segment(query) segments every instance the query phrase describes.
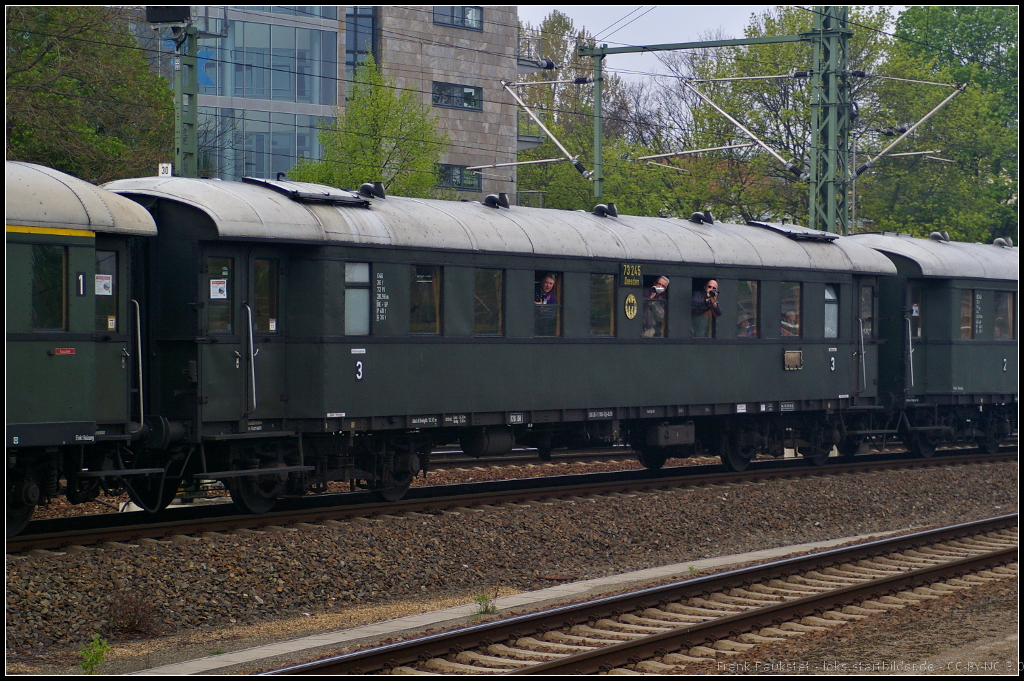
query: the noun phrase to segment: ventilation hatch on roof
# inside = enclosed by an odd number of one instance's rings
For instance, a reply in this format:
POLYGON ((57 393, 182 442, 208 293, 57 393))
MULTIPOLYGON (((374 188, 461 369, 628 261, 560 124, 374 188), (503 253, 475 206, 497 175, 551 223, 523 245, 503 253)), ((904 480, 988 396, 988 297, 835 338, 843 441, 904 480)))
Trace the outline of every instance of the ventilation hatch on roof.
POLYGON ((298 202, 317 203, 328 203, 334 205, 369 207, 370 201, 355 193, 348 191, 317 184, 282 180, 274 180, 251 177, 243 177, 242 181, 246 183, 263 186, 285 195, 298 202))
POLYGON ((767 229, 783 235, 794 240, 805 240, 831 242, 839 238, 839 235, 812 229, 794 224, 774 223, 755 221, 748 221, 747 224, 751 226, 755 226, 767 229))

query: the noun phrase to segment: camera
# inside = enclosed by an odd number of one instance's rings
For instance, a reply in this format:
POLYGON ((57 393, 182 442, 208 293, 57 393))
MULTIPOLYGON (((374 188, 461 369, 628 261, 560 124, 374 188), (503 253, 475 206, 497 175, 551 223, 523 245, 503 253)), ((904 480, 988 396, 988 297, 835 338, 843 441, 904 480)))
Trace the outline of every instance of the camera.
POLYGON ((710 297, 714 297, 718 295, 718 290, 715 288, 713 288, 709 290, 708 294, 710 297))

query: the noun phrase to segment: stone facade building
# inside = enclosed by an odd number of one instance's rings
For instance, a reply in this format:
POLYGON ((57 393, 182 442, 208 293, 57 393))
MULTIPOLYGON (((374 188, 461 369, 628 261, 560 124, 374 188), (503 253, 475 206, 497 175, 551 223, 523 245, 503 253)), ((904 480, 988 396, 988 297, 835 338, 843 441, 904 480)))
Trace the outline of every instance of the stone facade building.
POLYGON ((516 105, 500 83, 517 79, 517 73, 535 70, 519 56, 516 6, 193 6, 193 19, 201 31, 199 61, 200 167, 207 175, 236 180, 244 176, 273 177, 289 170, 299 156, 319 158, 318 124, 344 109, 345 86, 359 63, 370 53, 399 87, 414 91, 448 133, 451 145, 440 161, 438 182, 469 199, 503 191, 515 197, 515 167, 467 171, 466 167, 514 162, 519 142, 516 105))

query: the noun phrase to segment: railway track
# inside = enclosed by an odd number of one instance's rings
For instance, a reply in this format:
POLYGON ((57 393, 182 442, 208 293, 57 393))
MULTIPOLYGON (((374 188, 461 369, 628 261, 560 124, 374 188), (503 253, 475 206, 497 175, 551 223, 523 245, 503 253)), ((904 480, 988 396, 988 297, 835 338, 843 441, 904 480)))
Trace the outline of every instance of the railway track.
POLYGON ((36 521, 21 535, 7 539, 6 552, 10 554, 116 542, 131 543, 146 539, 180 539, 187 535, 209 532, 234 532, 247 529, 272 528, 303 523, 321 524, 405 513, 434 512, 475 506, 536 501, 552 498, 719 484, 752 482, 782 477, 795 479, 855 474, 893 470, 1009 461, 1017 457, 1014 449, 992 455, 969 454, 959 451, 928 459, 896 459, 891 456, 859 456, 855 462, 810 468, 798 460, 761 462, 742 473, 726 472, 719 466, 669 468, 658 472, 638 470, 414 488, 406 499, 399 502, 379 502, 370 494, 326 495, 282 502, 281 509, 262 515, 239 515, 234 506, 226 504, 152 514, 142 513, 101 515, 36 521))
POLYGON ((563 607, 279 669, 268 674, 496 674, 663 673, 706 670, 718 660, 803 635, 836 629, 848 623, 997 580, 1017 578, 1018 518, 1016 513, 803 556, 563 607))

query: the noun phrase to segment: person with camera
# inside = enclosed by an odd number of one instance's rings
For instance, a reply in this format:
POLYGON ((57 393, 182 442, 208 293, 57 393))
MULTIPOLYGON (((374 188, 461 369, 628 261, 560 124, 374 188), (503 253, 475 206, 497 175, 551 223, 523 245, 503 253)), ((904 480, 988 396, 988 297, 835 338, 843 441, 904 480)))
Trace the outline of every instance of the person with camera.
POLYGON ((712 279, 705 284, 702 290, 694 291, 692 298, 693 336, 699 338, 713 338, 713 319, 722 315, 718 297, 719 293, 717 281, 712 279))
POLYGON ((647 292, 644 301, 644 319, 642 333, 643 338, 664 338, 667 334, 667 319, 668 287, 670 282, 668 277, 662 275, 656 278, 653 285, 647 292))

